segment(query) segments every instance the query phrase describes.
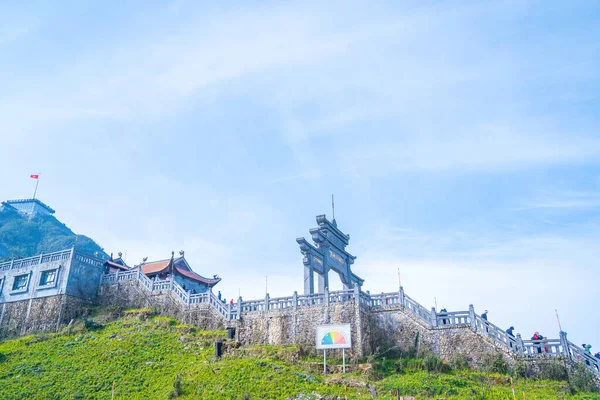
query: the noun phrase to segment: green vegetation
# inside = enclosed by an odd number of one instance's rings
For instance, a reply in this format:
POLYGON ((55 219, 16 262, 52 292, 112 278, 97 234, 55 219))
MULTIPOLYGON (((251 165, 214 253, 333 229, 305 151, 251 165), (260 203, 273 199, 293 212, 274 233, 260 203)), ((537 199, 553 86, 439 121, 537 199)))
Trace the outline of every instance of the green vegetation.
POLYGON ((101 247, 87 236, 77 235, 62 223, 52 216, 37 216, 31 219, 11 210, 0 211, 0 246, 4 246, 8 251, 6 259, 30 257, 40 254, 63 250, 76 245, 77 250, 93 255, 97 251, 100 258, 108 258, 101 247))
MULTIPOLYGON (((214 359, 213 342, 226 336, 226 331, 203 331, 170 318, 152 315, 151 309, 119 311, 109 308, 93 310, 90 315, 55 334, 40 334, 0 343, 0 386, 2 399, 110 399, 114 384, 114 399, 256 399, 315 398, 314 392, 326 398, 371 399, 373 391, 383 400, 399 389, 400 395, 412 395, 418 398, 446 399, 480 398, 483 390, 487 399, 512 399, 509 376, 490 371, 494 368, 505 368, 496 360, 490 360, 490 365, 483 371, 474 371, 464 368, 464 360, 456 360, 463 368, 453 369, 433 355, 425 355, 423 359, 382 358, 374 360, 360 372, 322 376, 320 358, 306 355, 306 349, 295 346, 239 346, 229 341, 224 342, 225 356, 219 360, 214 359), (112 320, 117 315, 123 315, 120 319, 112 320)), ((591 393, 571 393, 566 381, 519 379, 514 380, 518 398, 525 392, 527 399, 591 399, 600 397, 591 393)))

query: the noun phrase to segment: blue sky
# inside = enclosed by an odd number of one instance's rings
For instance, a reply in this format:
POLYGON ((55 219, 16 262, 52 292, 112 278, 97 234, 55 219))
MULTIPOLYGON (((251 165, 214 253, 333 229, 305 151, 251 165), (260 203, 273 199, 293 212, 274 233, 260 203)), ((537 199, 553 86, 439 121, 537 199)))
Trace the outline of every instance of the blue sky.
POLYGON ((266 275, 271 296, 283 296, 302 289, 302 263, 295 237, 307 236, 317 214, 330 213, 330 195, 335 192, 337 222, 351 237, 349 250, 358 257, 354 268, 371 292, 397 291, 397 271, 400 267, 406 292, 427 307, 466 309, 471 302, 479 313, 488 308, 491 321, 504 328, 512 325, 528 339, 535 329, 548 336, 558 336, 554 308, 559 310, 564 328, 575 343, 590 342, 600 351, 598 244, 600 237, 600 75, 600 6, 594 1, 552 2, 382 2, 224 3, 209 6, 189 1, 158 2, 132 1, 115 3, 97 2, 6 4, 0 5, 0 148, 0 198, 30 197, 35 184, 28 174, 41 172, 39 198, 57 210, 57 217, 73 229, 96 239, 108 252, 126 251, 128 262, 169 257, 171 251, 183 249, 197 273, 224 277, 220 287, 225 296, 264 297, 266 275))

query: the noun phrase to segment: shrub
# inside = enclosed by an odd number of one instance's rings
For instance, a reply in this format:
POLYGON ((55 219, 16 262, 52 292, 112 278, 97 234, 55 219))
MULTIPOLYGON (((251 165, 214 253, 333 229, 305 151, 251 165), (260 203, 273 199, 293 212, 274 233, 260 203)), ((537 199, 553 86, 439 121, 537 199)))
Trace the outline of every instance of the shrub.
POLYGON ((598 392, 598 388, 595 383, 595 378, 592 372, 588 370, 585 366, 577 362, 573 367, 570 376, 570 383, 573 389, 579 392, 598 392))
POLYGON ((552 359, 540 366, 539 378, 543 379, 554 380, 568 380, 568 374, 563 361, 552 359))
POLYGON ((451 368, 457 370, 463 370, 468 368, 469 366, 469 361, 467 356, 465 353, 459 352, 460 353, 455 353, 451 358, 449 362, 451 368))
POLYGON ((142 321, 146 320, 150 317, 155 314, 154 310, 150 308, 142 308, 138 309, 130 309, 125 311, 124 314, 127 317, 135 317, 142 321))
POLYGON ((182 375, 180 374, 176 374, 174 380, 173 385, 173 389, 170 394, 169 397, 171 398, 175 398, 179 397, 182 393, 182 375))
POLYGON ((86 330, 91 331, 101 329, 104 327, 103 325, 98 323, 91 319, 86 319, 88 318, 84 319, 84 325, 86 330))
POLYGON ((488 354, 483 358, 483 364, 486 369, 490 372, 498 373, 503 374, 507 374, 509 369, 508 364, 504 359, 501 354, 494 355, 488 354))
POLYGON ((423 359, 422 364, 423 362, 423 367, 429 372, 441 372, 443 369, 443 363, 441 359, 439 357, 432 353, 428 353, 423 359))
POLYGON ((529 378, 533 376, 533 372, 529 364, 522 361, 518 361, 515 365, 513 372, 516 377, 525 378, 529 378))

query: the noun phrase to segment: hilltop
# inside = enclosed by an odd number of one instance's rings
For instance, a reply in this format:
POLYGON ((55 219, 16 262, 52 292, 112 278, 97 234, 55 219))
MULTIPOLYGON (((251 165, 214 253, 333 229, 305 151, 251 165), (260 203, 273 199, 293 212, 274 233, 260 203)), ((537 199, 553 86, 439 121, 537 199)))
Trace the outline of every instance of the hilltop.
POLYGON ((36 215, 31 218, 11 209, 5 209, 0 212, 0 260, 7 259, 28 257, 66 249, 76 245, 77 250, 93 255, 97 251, 100 258, 109 258, 103 250, 95 241, 84 235, 77 235, 63 223, 51 215, 36 215))
MULTIPOLYGON (((72 322, 59 333, 34 335, 0 343, 0 385, 3 399, 110 399, 114 385, 114 399, 165 399, 170 398, 195 399, 387 399, 398 390, 400 395, 413 395, 420 399, 451 399, 480 397, 484 393, 486 399, 503 399, 512 398, 507 366, 493 359, 479 371, 468 370, 458 359, 447 365, 429 353, 417 358, 412 354, 381 355, 361 361, 361 365, 350 366, 350 372, 343 376, 338 372, 322 376, 322 357, 298 346, 239 346, 233 341, 226 341, 224 358, 214 360, 213 342, 226 336, 226 331, 204 331, 167 317, 153 315, 150 309, 122 311, 115 307, 90 309, 86 318, 72 322)), ((518 368, 514 371, 516 391, 525 393, 528 399, 564 398, 569 399, 599 398, 597 394, 586 392, 585 377, 571 374, 571 386, 555 371, 557 380, 534 380, 522 378, 518 368)), ((339 366, 333 365, 331 370, 339 370, 339 366)))

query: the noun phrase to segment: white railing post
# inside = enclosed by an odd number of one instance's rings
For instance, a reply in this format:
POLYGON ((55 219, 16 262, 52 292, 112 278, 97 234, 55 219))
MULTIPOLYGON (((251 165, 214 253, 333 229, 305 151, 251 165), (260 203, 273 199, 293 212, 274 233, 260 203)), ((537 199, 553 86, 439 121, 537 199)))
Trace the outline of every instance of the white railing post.
POLYGON ((471 327, 475 330, 477 330, 475 313, 474 308, 474 307, 471 303, 469 306, 469 316, 471 327))
POLYGON ((399 300, 402 307, 405 307, 405 297, 404 290, 402 286, 400 286, 399 291, 399 300))
POLYGON ((524 344, 520 333, 517 333, 516 337, 516 341, 518 353, 520 356, 524 355, 524 344))
POLYGON ((560 342, 562 347, 562 351, 570 360, 571 358, 571 353, 569 349, 568 341, 566 337, 566 333, 562 331, 561 330, 559 334, 560 336, 560 342))

